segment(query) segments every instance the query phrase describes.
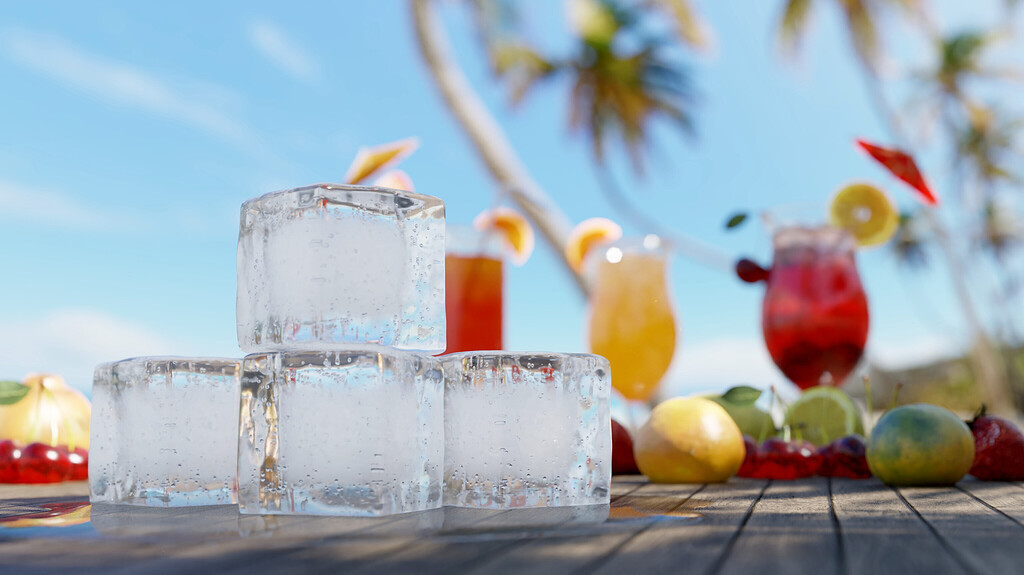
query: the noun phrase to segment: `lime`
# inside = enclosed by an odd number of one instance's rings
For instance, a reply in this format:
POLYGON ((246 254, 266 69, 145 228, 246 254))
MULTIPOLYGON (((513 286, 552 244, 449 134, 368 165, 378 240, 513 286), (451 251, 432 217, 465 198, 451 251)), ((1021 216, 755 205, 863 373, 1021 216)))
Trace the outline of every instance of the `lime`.
POLYGON ((737 405, 724 399, 720 395, 706 397, 723 407, 732 418, 743 434, 748 435, 759 441, 777 435, 775 424, 770 414, 755 405, 737 405))
POLYGON ((895 233, 899 224, 899 214, 883 191, 869 184, 855 183, 842 188, 833 199, 830 210, 831 225, 847 230, 854 238, 860 246, 870 246, 887 242, 895 233))
POLYGON ((895 408, 883 414, 876 424, 867 445, 866 457, 871 473, 887 484, 897 486, 952 485, 968 473, 974 460, 975 450, 974 438, 968 426, 949 410, 938 406, 923 404, 912 404, 895 408))
POLYGON ((820 386, 806 390, 787 410, 785 424, 789 425, 794 436, 811 442, 817 446, 822 446, 842 437, 853 434, 865 434, 861 412, 849 396, 837 388, 820 386))

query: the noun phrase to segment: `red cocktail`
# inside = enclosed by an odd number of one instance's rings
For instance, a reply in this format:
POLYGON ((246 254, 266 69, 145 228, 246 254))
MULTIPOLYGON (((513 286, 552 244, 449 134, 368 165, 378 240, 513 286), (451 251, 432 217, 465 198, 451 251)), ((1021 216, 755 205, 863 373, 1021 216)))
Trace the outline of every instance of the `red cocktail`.
POLYGON ((468 228, 448 226, 449 239, 445 263, 446 286, 447 345, 446 353, 466 351, 499 350, 503 349, 503 263, 502 259, 503 247, 497 234, 493 232, 481 232, 468 228))
POLYGON ((833 227, 793 227, 780 228, 774 234, 774 263, 769 273, 762 311, 762 324, 765 341, 773 361, 786 376, 802 389, 828 383, 839 385, 854 369, 862 356, 868 333, 869 315, 867 298, 860 280, 854 256, 855 241, 847 232, 833 227))

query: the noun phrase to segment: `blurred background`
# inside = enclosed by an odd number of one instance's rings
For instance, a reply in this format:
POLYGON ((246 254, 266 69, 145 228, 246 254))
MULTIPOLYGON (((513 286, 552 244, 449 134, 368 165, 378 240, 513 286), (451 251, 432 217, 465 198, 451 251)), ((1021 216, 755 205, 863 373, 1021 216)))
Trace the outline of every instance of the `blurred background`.
MULTIPOLYGON (((420 191, 444 199, 449 222, 468 222, 496 201, 511 204, 524 189, 552 204, 547 217, 564 227, 596 215, 614 219, 631 235, 663 230, 698 242, 672 257, 670 287, 682 335, 659 397, 746 385, 796 391, 769 359, 760 328, 762 286, 741 283, 729 267, 741 255, 769 264, 770 238, 756 218, 731 231, 724 224, 735 212, 757 213, 786 204, 820 204, 823 220, 833 192, 852 180, 874 181, 900 206, 904 223, 894 242, 858 253, 859 270, 870 301, 871 330, 862 371, 872 373, 881 391, 902 380, 907 400, 928 399, 969 411, 998 387, 1013 401, 1024 393, 1024 328, 1021 125, 1024 118, 1024 17, 1014 1, 776 0, 762 2, 542 0, 391 1, 383 2, 242 3, 44 2, 5 4, 0 28, 0 379, 21 379, 27 372, 60 372, 71 385, 88 393, 95 364, 137 355, 240 356, 235 333, 235 255, 240 203, 277 189, 341 180, 359 147, 416 136, 420 148, 401 164, 420 191), (910 189, 853 146, 855 137, 911 151, 942 204, 927 216, 910 189), (441 91, 452 78, 439 70, 454 70, 465 79, 447 99, 441 91)), ((542 238, 526 265, 505 270, 505 344, 511 350, 586 351, 587 301, 554 246, 542 238)))

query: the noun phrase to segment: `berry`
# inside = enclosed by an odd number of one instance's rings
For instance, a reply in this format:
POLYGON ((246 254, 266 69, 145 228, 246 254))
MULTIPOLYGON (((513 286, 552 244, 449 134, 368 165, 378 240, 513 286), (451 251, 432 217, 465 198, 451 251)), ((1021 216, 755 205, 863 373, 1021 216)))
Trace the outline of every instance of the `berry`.
POLYGON ((762 281, 767 281, 770 275, 769 271, 765 269, 755 262, 746 258, 738 260, 735 266, 735 270, 738 277, 743 281, 749 283, 756 283, 762 281))
POLYGON ((795 479, 813 476, 817 471, 820 465, 820 458, 812 443, 805 441, 785 441, 779 438, 770 438, 761 444, 757 454, 758 459, 756 468, 753 477, 765 479, 795 479))
POLYGON ((612 475, 627 474, 638 474, 639 470, 637 466, 633 452, 633 443, 629 432, 617 420, 611 419, 612 435, 612 475))
POLYGON ((64 481, 68 476, 71 470, 71 463, 65 450, 42 443, 32 443, 23 449, 18 464, 18 478, 20 483, 54 483, 64 481))
POLYGON ((969 423, 975 444, 975 456, 969 473, 979 479, 995 481, 1017 481, 1024 480, 1024 436, 1014 424, 1007 420, 998 416, 980 415, 969 423))
POLYGON ((4 440, 0 442, 0 483, 18 483, 18 462, 22 453, 12 440, 4 440))
POLYGON ((839 439, 823 447, 819 451, 821 462, 818 475, 826 477, 845 477, 857 479, 866 479, 872 476, 866 460, 866 443, 862 436, 854 434, 839 439))
POLYGON ((84 480, 88 479, 88 450, 78 447, 68 454, 68 458, 70 462, 70 473, 68 479, 72 481, 84 480))
POLYGON ((745 458, 736 476, 750 478, 755 477, 759 462, 758 453, 758 447, 756 441, 750 435, 744 435, 745 458))

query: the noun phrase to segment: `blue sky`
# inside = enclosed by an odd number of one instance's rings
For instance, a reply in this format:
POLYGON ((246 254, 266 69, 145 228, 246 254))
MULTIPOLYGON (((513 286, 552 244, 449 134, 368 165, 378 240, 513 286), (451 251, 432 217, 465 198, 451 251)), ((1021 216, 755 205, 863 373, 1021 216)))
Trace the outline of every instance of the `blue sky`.
MULTIPOLYGON (((496 188, 441 101, 417 53, 406 2, 313 2, 298 6, 259 1, 168 5, 122 1, 91 6, 67 1, 8 4, 0 28, 0 162, 0 378, 19 378, 29 371, 56 371, 77 388, 89 389, 94 364, 136 355, 239 355, 234 324, 235 260, 239 205, 246 199, 272 190, 340 179, 358 147, 416 135, 421 147, 403 165, 421 191, 444 198, 450 222, 467 222, 490 204, 496 188)), ((825 203, 837 187, 855 178, 879 182, 902 204, 911 205, 911 195, 851 147, 857 135, 885 142, 885 132, 873 115, 834 10, 818 9, 802 58, 789 61, 778 52, 772 31, 782 2, 697 3, 716 34, 712 52, 687 59, 701 98, 695 112, 698 136, 691 141, 663 127, 654 130, 655 155, 646 178, 635 178, 619 154, 611 167, 632 198, 661 224, 694 236, 730 254, 769 258, 767 237, 757 224, 726 234, 721 223, 736 209, 760 210, 784 203, 825 203)), ((731 276, 677 257, 672 263, 672 292, 682 323, 681 347, 665 388, 670 394, 747 382, 760 386, 784 382, 764 352, 759 326, 761 287, 744 285, 731 276)), ((557 81, 536 90, 518 110, 509 110, 504 90, 491 79, 462 7, 444 2, 444 19, 460 63, 538 182, 575 222, 591 216, 616 217, 598 191, 587 142, 567 129, 567 88, 557 81)), ((957 351, 963 344, 963 329, 941 267, 915 276, 899 269, 885 249, 859 254, 873 315, 868 360, 894 367, 957 351)), ((547 247, 541 245, 527 265, 508 271, 506 341, 510 349, 585 351, 585 305, 547 247)), ((522 1, 532 35, 555 51, 566 46, 568 31, 561 8, 553 2, 522 1)), ((895 26, 886 29, 895 60, 887 67, 896 101, 907 95, 898 81, 923 54, 924 43, 895 26)), ((969 11, 951 1, 937 3, 940 24, 950 29, 995 20, 997 1, 969 11)), ((951 195, 943 150, 935 143, 920 158, 939 194, 951 195)))

